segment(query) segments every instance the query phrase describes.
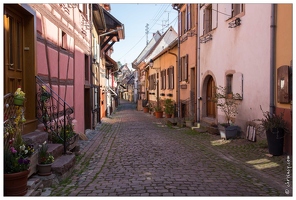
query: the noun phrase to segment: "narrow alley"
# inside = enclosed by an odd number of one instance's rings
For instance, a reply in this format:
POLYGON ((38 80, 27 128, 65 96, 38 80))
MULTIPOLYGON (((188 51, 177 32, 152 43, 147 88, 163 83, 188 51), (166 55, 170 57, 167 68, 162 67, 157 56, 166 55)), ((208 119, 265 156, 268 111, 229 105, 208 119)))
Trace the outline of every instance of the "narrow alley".
POLYGON ((51 196, 292 196, 292 188, 287 177, 287 170, 289 163, 287 155, 271 157, 265 155, 269 152, 264 144, 248 142, 244 139, 226 140, 221 140, 219 136, 206 133, 199 133, 188 128, 182 128, 165 125, 166 118, 157 119, 152 115, 136 110, 136 104, 121 100, 119 107, 110 118, 104 118, 102 123, 98 125, 96 131, 87 131, 88 141, 80 141, 81 152, 77 161, 73 174, 59 185, 49 189, 51 196))

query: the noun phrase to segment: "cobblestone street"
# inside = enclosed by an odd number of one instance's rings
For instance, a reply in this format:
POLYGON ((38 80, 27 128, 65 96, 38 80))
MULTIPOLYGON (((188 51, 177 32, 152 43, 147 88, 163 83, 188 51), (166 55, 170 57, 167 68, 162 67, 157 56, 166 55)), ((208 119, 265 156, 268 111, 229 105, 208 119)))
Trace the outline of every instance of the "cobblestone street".
POLYGON ((268 152, 266 144, 262 142, 253 143, 244 139, 226 140, 221 140, 219 136, 206 133, 199 133, 188 128, 165 126, 166 118, 157 119, 152 115, 136 110, 135 104, 121 100, 120 106, 111 117, 102 119, 102 123, 97 126, 96 130, 87 130, 88 141, 81 141, 81 152, 77 160, 73 174, 59 185, 51 189, 51 196, 292 196, 292 178, 287 176, 287 169, 292 166, 292 158, 286 155, 275 157, 267 157, 268 152))

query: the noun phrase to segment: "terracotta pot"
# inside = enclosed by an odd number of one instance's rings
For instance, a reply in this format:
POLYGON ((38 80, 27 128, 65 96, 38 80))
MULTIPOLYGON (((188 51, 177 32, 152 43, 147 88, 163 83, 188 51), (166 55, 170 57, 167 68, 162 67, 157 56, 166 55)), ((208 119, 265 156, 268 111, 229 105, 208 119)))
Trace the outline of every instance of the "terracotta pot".
POLYGON ((52 174, 51 168, 52 164, 52 163, 48 164, 37 164, 38 174, 38 175, 43 176, 48 176, 52 174))
POLYGON ((143 107, 143 109, 144 113, 148 113, 149 112, 149 108, 147 107, 143 107))
POLYGON ((27 170, 21 172, 9 174, 4 174, 4 196, 24 196, 27 192, 27 187, 28 175, 30 171, 31 170, 27 170))
POLYGON ((155 117, 158 118, 162 118, 163 116, 163 111, 155 111, 154 114, 155 112, 155 117))
POLYGON ((166 114, 166 118, 171 118, 172 116, 172 114, 166 114))

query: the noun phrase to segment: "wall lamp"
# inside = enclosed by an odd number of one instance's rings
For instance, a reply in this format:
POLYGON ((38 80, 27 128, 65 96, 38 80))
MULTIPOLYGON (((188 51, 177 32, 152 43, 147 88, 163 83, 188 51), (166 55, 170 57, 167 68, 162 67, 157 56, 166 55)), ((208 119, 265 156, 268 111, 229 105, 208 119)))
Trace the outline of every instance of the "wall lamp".
POLYGON ((236 18, 234 21, 230 22, 228 28, 234 28, 241 25, 241 19, 240 18, 236 18))
POLYGON ((157 69, 155 70, 159 69, 161 68, 153 68, 153 64, 154 66, 153 62, 155 62, 151 59, 150 58, 149 65, 151 69, 157 69))

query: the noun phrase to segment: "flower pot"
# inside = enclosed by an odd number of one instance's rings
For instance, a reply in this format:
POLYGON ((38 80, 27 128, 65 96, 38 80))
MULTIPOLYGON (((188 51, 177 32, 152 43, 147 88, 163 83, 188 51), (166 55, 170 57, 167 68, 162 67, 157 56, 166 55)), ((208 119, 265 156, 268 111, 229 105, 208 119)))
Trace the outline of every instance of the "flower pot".
POLYGON ((172 116, 172 114, 166 114, 166 118, 171 118, 172 116))
POLYGON ((149 112, 149 108, 147 107, 143 107, 143 109, 144 113, 148 113, 149 112))
POLYGON ((284 130, 279 128, 280 129, 274 128, 276 129, 268 130, 266 131, 266 135, 267 139, 269 152, 270 154, 275 156, 279 156, 283 154, 284 134, 284 130))
POLYGON ((163 111, 155 111, 155 117, 158 118, 162 118, 163 116, 163 111))
POLYGON ((218 123, 218 128, 220 133, 221 139, 227 139, 225 140, 232 139, 233 139, 237 137, 239 133, 240 127, 238 126, 230 126, 226 127, 219 124, 218 123))
POLYGON ((24 100, 24 98, 14 97, 14 105, 21 106, 23 106, 24 100))
POLYGON ((52 164, 52 163, 48 164, 37 164, 38 174, 38 175, 43 176, 48 176, 52 174, 51 168, 52 164))
POLYGON ((4 196, 24 196, 27 192, 27 185, 28 175, 30 170, 28 170, 24 171, 10 174, 4 174, 4 196))

